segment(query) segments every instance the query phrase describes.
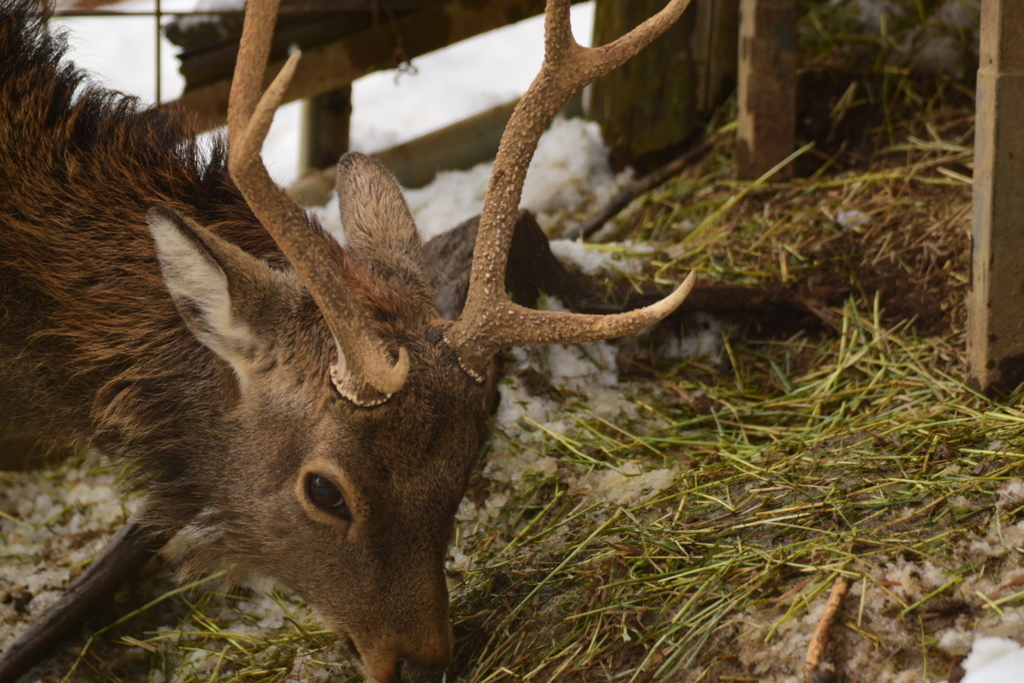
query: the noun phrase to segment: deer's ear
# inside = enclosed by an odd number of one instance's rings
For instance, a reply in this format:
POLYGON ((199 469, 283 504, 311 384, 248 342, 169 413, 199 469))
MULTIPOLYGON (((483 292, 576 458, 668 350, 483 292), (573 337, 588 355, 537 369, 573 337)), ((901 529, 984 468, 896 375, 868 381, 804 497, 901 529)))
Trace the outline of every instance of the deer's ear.
POLYGON ((399 280, 421 291, 432 302, 433 298, 426 272, 422 244, 414 222, 399 186, 389 171, 373 158, 351 151, 341 157, 338 164, 336 188, 347 250, 387 277, 399 280))
POLYGON ((186 325, 198 340, 231 365, 244 388, 263 343, 253 329, 251 316, 246 313, 258 307, 261 291, 268 291, 260 284, 270 284, 275 275, 268 266, 190 219, 168 208, 157 206, 150 209, 147 215, 148 223, 156 244, 157 254, 163 277, 173 300, 186 325))

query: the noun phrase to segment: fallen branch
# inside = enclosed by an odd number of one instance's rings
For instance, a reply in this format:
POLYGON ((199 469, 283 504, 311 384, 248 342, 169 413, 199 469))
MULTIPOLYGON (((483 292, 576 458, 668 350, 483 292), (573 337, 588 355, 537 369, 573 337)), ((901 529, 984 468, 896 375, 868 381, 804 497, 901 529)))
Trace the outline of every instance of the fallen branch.
POLYGON ((641 179, 630 188, 623 191, 599 212, 579 226, 563 235, 567 239, 587 239, 596 232, 609 220, 620 212, 632 201, 643 194, 659 186, 671 178, 679 174, 683 169, 704 157, 713 147, 712 143, 706 142, 688 151, 676 159, 641 179))

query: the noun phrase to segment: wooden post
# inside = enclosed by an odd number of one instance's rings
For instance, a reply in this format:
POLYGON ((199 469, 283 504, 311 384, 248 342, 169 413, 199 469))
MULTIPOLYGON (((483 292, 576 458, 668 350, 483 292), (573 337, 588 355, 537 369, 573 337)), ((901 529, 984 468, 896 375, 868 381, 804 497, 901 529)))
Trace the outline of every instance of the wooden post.
MULTIPOLYGON (((796 121, 796 0, 741 0, 740 12, 739 76, 738 91, 739 109, 737 150, 739 178, 755 180, 794 152, 796 121)), ((778 180, 789 177, 792 171, 788 166, 773 177, 778 180)))
POLYGON ((985 0, 981 5, 981 44, 977 84, 973 194, 972 285, 968 303, 968 383, 980 391, 1012 392, 1024 379, 1024 127, 1020 124, 1024 111, 1024 3, 1019 0, 985 0))
MULTIPOLYGON (((696 131, 702 119, 730 93, 735 83, 738 15, 738 0, 694 0, 693 4, 679 21, 651 45, 620 68, 596 81, 590 90, 585 107, 587 117, 600 123, 606 143, 611 147, 613 164, 618 168, 666 150, 673 151, 696 131)), ((605 44, 619 37, 665 6, 664 0, 596 0, 593 44, 605 44)))
POLYGON ((309 98, 303 104, 299 165, 300 176, 311 170, 319 170, 336 164, 341 155, 349 150, 349 132, 351 113, 351 86, 344 87, 309 98))

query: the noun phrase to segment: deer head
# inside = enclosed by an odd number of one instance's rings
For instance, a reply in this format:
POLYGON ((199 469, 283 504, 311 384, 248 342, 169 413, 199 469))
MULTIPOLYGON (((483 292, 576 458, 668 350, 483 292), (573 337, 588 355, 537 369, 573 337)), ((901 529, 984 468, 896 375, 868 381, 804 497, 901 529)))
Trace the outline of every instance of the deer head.
POLYGON ((426 278, 419 236, 396 183, 376 161, 351 153, 340 160, 337 185, 347 249, 336 246, 270 178, 259 157, 261 145, 300 56, 294 53, 264 93, 260 91, 279 0, 250 0, 230 99, 228 167, 252 211, 289 260, 291 268, 278 268, 254 257, 186 217, 157 206, 148 214, 164 278, 185 324, 230 372, 223 444, 203 472, 205 506, 194 524, 203 543, 197 557, 272 576, 317 606, 328 624, 353 643, 370 678, 383 683, 395 681, 401 669, 435 671, 445 667, 453 648, 443 563, 457 508, 478 452, 477 425, 465 416, 480 413, 481 386, 494 353, 507 346, 571 343, 631 334, 665 317, 683 301, 695 281, 692 273, 671 296, 645 309, 607 317, 535 311, 512 304, 504 293, 505 264, 526 170, 542 131, 573 93, 638 52, 681 14, 689 0, 677 0, 622 39, 602 48, 584 49, 572 41, 568 0, 548 0, 545 62, 537 79, 518 105, 502 140, 483 209, 465 311, 455 323, 440 319, 426 278))

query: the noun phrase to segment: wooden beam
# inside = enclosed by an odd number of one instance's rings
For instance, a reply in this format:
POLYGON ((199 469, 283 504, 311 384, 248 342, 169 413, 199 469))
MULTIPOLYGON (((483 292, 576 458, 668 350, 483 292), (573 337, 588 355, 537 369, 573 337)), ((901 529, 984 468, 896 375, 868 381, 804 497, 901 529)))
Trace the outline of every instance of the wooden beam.
POLYGON ((980 391, 1012 392, 1024 379, 1024 127, 1020 124, 1024 103, 1024 3, 1019 0, 985 0, 981 5, 981 43, 976 98, 975 148, 973 194, 972 286, 968 302, 968 383, 980 391))
MULTIPOLYGON (((544 9, 544 0, 489 0, 485 2, 467 2, 463 0, 451 0, 442 5, 431 7, 402 17, 393 25, 387 24, 305 51, 284 99, 284 103, 313 96, 348 85, 355 79, 378 70, 398 67, 402 58, 413 58, 465 39, 541 13, 544 9), (396 34, 401 36, 401 52, 396 34)), ((195 111, 203 128, 207 129, 222 125, 226 118, 230 79, 224 79, 185 93, 178 101, 195 111)), ((265 84, 269 83, 283 65, 283 60, 269 64, 265 84)))
POLYGON ((417 188, 425 186, 433 180, 438 170, 465 170, 495 157, 501 137, 519 98, 498 105, 473 116, 412 140, 372 154, 390 170, 404 187, 417 188))
MULTIPOLYGON (((738 91, 739 109, 737 146, 738 176, 744 179, 757 179, 794 151, 796 122, 796 0, 741 0, 740 15, 739 76, 738 91)), ((774 176, 778 181, 790 176, 791 169, 787 167, 774 176)))

